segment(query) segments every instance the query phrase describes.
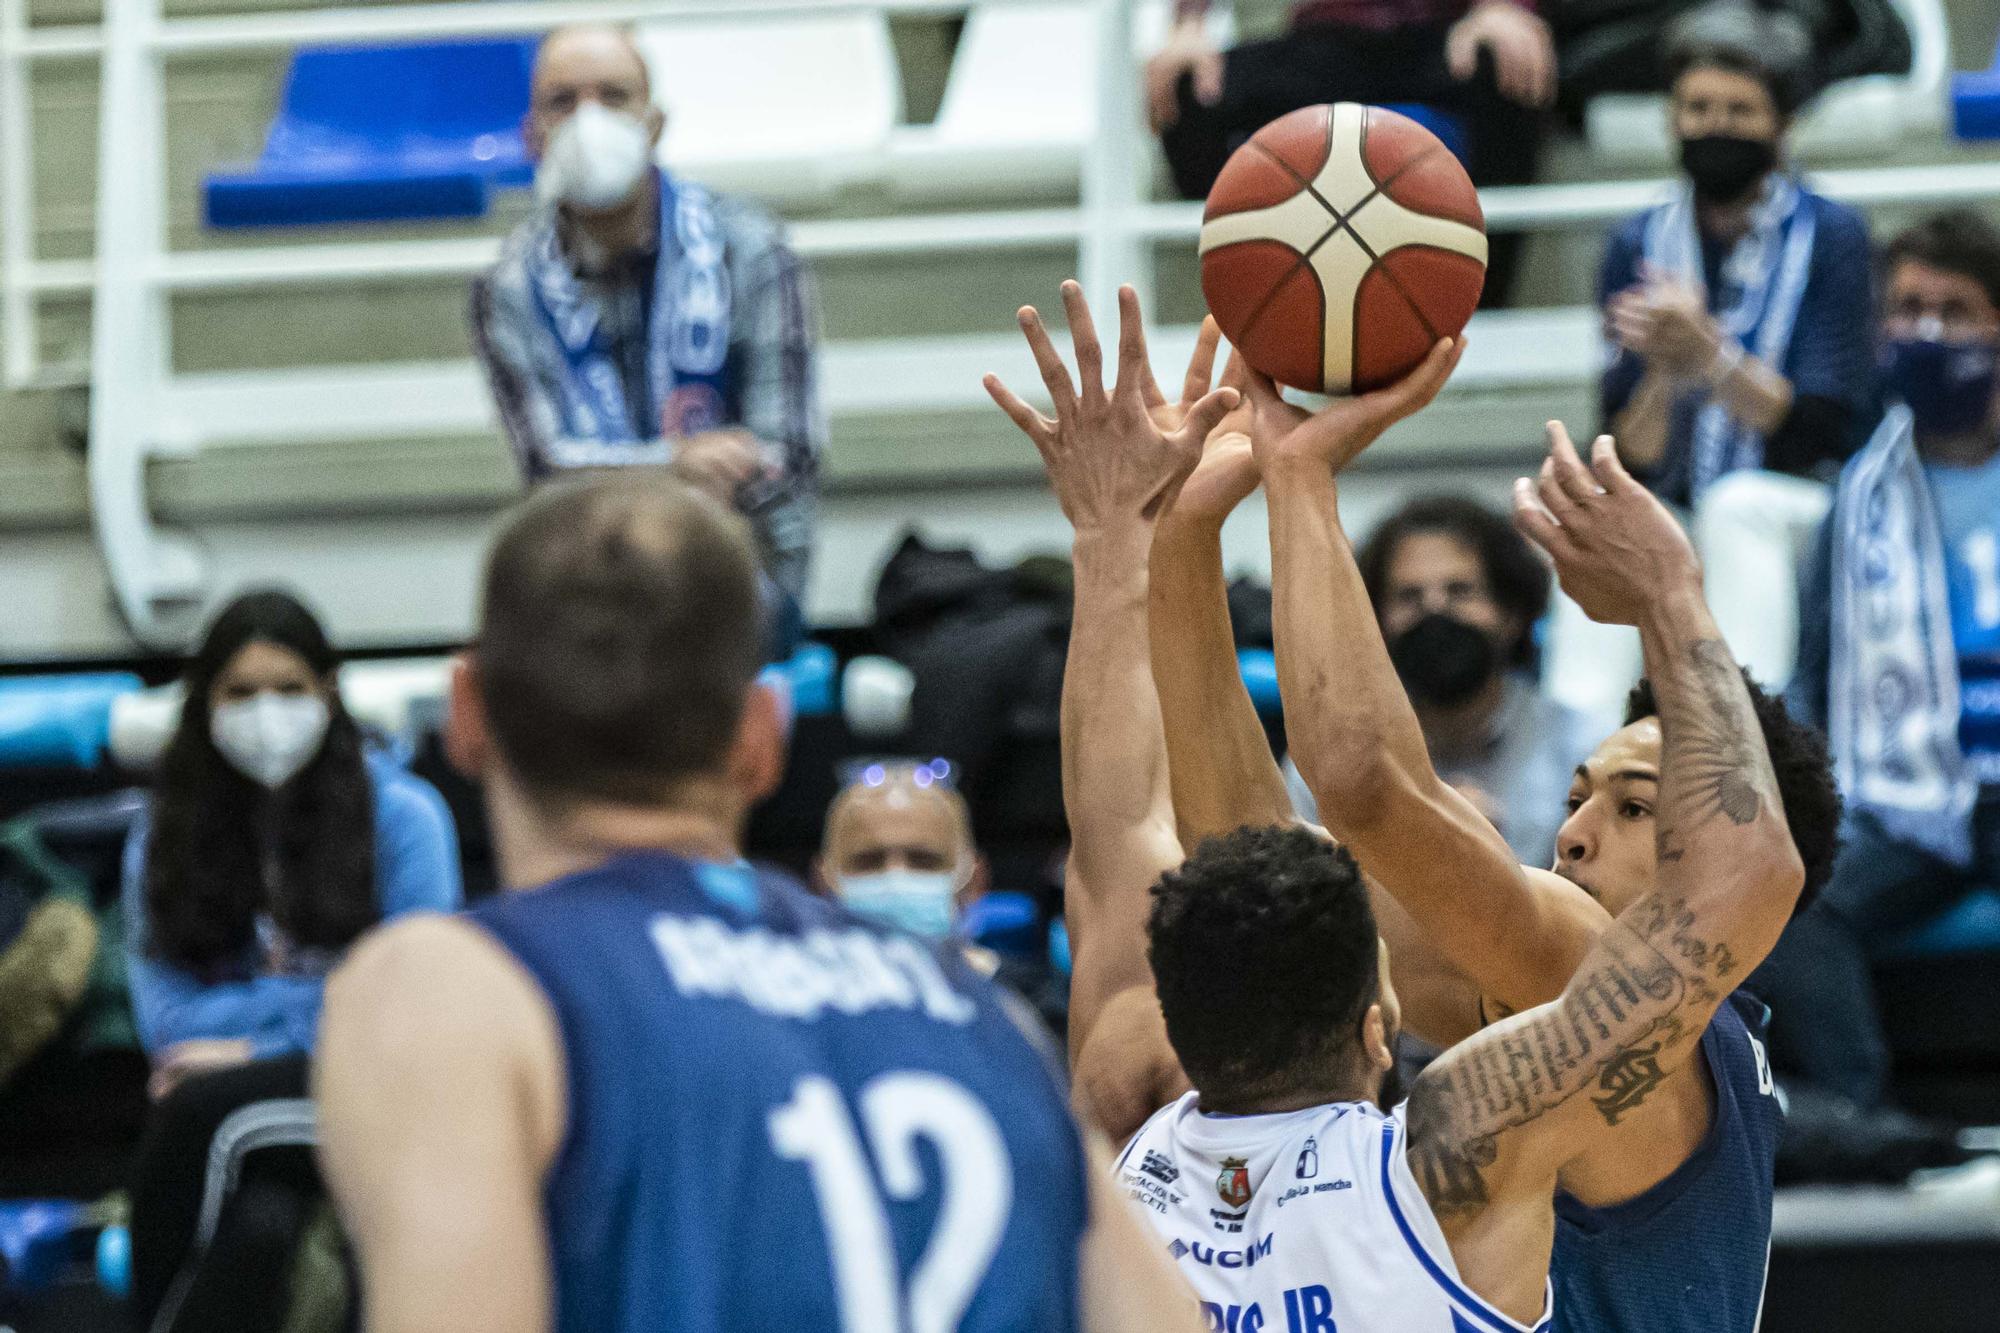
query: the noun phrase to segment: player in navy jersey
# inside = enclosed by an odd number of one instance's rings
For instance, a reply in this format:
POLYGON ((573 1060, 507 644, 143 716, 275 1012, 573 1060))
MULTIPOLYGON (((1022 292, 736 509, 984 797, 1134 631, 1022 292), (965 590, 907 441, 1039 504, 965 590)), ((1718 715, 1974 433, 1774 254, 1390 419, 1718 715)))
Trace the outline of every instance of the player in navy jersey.
POLYGON ((749 804, 775 786, 783 761, 776 704, 754 684, 761 636, 752 552, 742 522, 677 482, 622 480, 555 488, 527 502, 498 538, 487 566, 479 641, 454 674, 449 741, 455 762, 483 779, 505 891, 462 917, 415 919, 368 938, 329 984, 316 1074, 326 1175, 360 1255, 367 1326, 376 1333, 456 1330, 657 1333, 661 1330, 1138 1330, 1192 1325, 1192 1307, 1100 1169, 1092 1170, 1052 1069, 992 986, 914 937, 872 925, 740 860, 736 842, 749 804))
MULTIPOLYGON (((1577 772, 1551 871, 1521 867, 1486 821, 1436 776, 1338 523, 1336 488, 1313 476, 1271 488, 1274 532, 1290 503, 1332 526, 1274 544, 1279 653, 1292 755, 1323 797, 1322 816, 1367 870, 1409 1032, 1448 1048, 1501 1016, 1554 999, 1611 920, 1660 883, 1662 737, 1652 690, 1640 689, 1623 726, 1577 772)), ((1673 1068, 1642 1057, 1602 1071, 1593 1094, 1604 1135, 1561 1169, 1554 1254, 1557 1328, 1675 1332, 1753 1329, 1761 1304, 1770 1230, 1772 1166, 1781 1119, 1761 1041, 1763 1006, 1740 993, 1721 1006, 1700 1038, 1700 1057, 1673 1068)), ((1219 534, 1225 517, 1262 481, 1249 434, 1304 430, 1303 413, 1270 403, 1217 433, 1152 545, 1154 671, 1160 686, 1180 835, 1186 846, 1239 827, 1290 821, 1292 805, 1238 674, 1228 625, 1219 534)), ((1809 902, 1831 867, 1840 810, 1823 743, 1760 691, 1751 691, 1754 725, 1769 752, 1788 827, 1807 875, 1800 902, 1809 902)), ((1120 1091, 1159 1083, 1153 1057, 1135 1055, 1133 1071, 1112 1057, 1079 1068, 1078 1080, 1108 1106, 1146 1101, 1120 1091)), ((1362 401, 1335 406, 1314 425, 1345 458, 1381 428, 1362 401)))
MULTIPOLYGON (((1545 1321, 1557 1186, 1591 1188, 1580 1173, 1664 1142, 1674 1165, 1755 1155, 1737 1141, 1703 1149, 1709 1106, 1658 1093, 1665 1082, 1726 1080, 1712 1123, 1741 1136, 1729 1035, 1755 1065, 1728 993, 1775 941, 1807 877, 1752 691, 1716 636, 1686 535, 1600 440, 1587 466, 1556 427, 1548 466, 1519 499, 1523 528, 1554 557, 1565 586, 1593 616, 1640 627, 1663 718, 1622 731, 1616 766, 1580 778, 1606 787, 1649 783, 1643 837, 1601 831, 1564 866, 1620 908, 1613 921, 1571 880, 1502 895, 1480 881, 1487 844, 1506 854, 1492 826, 1412 778, 1429 764, 1338 525, 1336 473, 1387 427, 1431 400, 1457 358, 1446 343, 1405 383, 1305 418, 1252 375, 1245 405, 1206 438, 1209 458, 1251 455, 1270 493, 1280 675, 1293 727, 1359 739, 1345 817, 1378 845, 1414 798, 1436 799, 1442 816, 1366 865, 1417 914, 1453 920, 1459 947, 1479 928, 1489 958, 1449 955, 1482 981, 1562 957, 1563 978, 1531 1000, 1516 976, 1498 998, 1522 1011, 1470 1035, 1423 1073, 1406 1104, 1378 1111, 1400 1011, 1362 879, 1348 855, 1300 833, 1240 827, 1181 858, 1189 810, 1169 790, 1235 771, 1252 752, 1284 795, 1260 731, 1227 726, 1234 661, 1177 659, 1211 690, 1162 700, 1148 670, 1171 675, 1166 584, 1149 586, 1146 565, 1175 509, 1232 485, 1187 451, 1186 427, 1208 410, 1210 334, 1176 406, 1151 385, 1134 297, 1123 293, 1118 382, 1108 393, 1089 313, 1073 284, 1064 293, 1082 386, 1073 383, 1032 311, 1021 317, 1057 415, 1046 418, 991 380, 989 389, 1042 453, 1076 533, 1077 612, 1064 700, 1065 790, 1074 837, 1067 902, 1075 963, 1072 1044, 1083 1105, 1120 1132, 1189 1081, 1196 1091, 1153 1119, 1129 1150, 1120 1174, 1207 1303, 1211 1328, 1525 1329, 1545 1321), (1216 755, 1169 754, 1159 720, 1192 700, 1198 727, 1220 729, 1216 755), (1380 1171, 1365 1170, 1365 1131, 1375 1132, 1380 1171)), ((1190 609, 1228 638, 1226 611, 1204 602, 1190 609)), ((1565 835, 1581 839, 1586 799, 1565 835)), ((1478 1027, 1478 989, 1463 1010, 1478 1027)), ((1507 888, 1526 879, 1508 858, 1507 888)))

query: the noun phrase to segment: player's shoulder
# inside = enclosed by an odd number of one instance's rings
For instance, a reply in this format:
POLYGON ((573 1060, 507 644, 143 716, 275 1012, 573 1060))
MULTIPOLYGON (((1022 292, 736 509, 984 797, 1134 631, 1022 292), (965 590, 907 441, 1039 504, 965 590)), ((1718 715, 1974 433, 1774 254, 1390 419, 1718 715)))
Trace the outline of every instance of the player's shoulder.
POLYGON ((515 1028, 535 1029, 542 1003, 533 981, 498 941, 465 917, 414 911, 374 929, 357 942, 327 980, 321 1031, 373 1050, 380 1057, 424 1058, 431 1049, 488 1044, 515 1028))

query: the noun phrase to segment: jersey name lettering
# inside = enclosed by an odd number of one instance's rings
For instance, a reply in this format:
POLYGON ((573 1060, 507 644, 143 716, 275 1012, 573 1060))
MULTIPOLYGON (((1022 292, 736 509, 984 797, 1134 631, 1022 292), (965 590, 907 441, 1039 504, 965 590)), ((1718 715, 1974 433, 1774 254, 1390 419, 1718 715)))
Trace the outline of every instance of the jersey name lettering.
POLYGON ((739 930, 713 918, 660 914, 652 919, 650 933, 673 984, 688 996, 738 1000, 765 1014, 797 1020, 816 1020, 829 1010, 849 1016, 881 1009, 919 1009, 932 1020, 958 1025, 968 1024, 978 1015, 974 1003, 951 988, 936 960, 917 941, 899 936, 878 936, 859 929, 809 931, 799 936, 778 935, 760 926, 739 930))

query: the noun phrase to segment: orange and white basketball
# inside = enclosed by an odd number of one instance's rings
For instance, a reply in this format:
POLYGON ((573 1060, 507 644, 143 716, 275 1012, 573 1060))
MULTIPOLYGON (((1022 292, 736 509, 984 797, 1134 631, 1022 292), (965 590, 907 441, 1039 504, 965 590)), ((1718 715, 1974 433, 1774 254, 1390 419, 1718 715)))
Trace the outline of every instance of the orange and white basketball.
POLYGON ((1377 107, 1343 103, 1300 109, 1266 125, 1231 156, 1209 196, 1200 241, 1202 287, 1209 307, 1225 335, 1255 368, 1284 385, 1329 394, 1360 393, 1392 383, 1416 367, 1438 340, 1461 332, 1478 303, 1485 276, 1487 239, 1477 193, 1457 158, 1428 130, 1402 115, 1377 107))

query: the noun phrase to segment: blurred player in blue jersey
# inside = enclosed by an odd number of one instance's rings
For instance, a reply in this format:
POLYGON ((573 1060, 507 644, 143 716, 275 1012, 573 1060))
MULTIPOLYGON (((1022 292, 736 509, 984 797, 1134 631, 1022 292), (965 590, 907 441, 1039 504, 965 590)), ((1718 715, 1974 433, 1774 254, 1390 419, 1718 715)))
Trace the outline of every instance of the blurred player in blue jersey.
POLYGON ((483 777, 505 892, 463 916, 414 919, 367 939, 329 985, 316 1075, 326 1175, 361 1258, 367 1327, 379 1333, 455 1330, 656 1333, 660 1330, 1153 1330, 1193 1319, 1193 1306, 1099 1168, 1092 1170, 1052 1069, 993 987, 915 937, 878 927, 740 860, 737 840, 748 806, 777 783, 783 752, 775 703, 754 684, 762 638, 751 546, 742 522, 677 482, 624 480, 554 488, 528 501, 499 536, 486 570, 479 639, 454 676, 450 740, 456 762, 483 777))

